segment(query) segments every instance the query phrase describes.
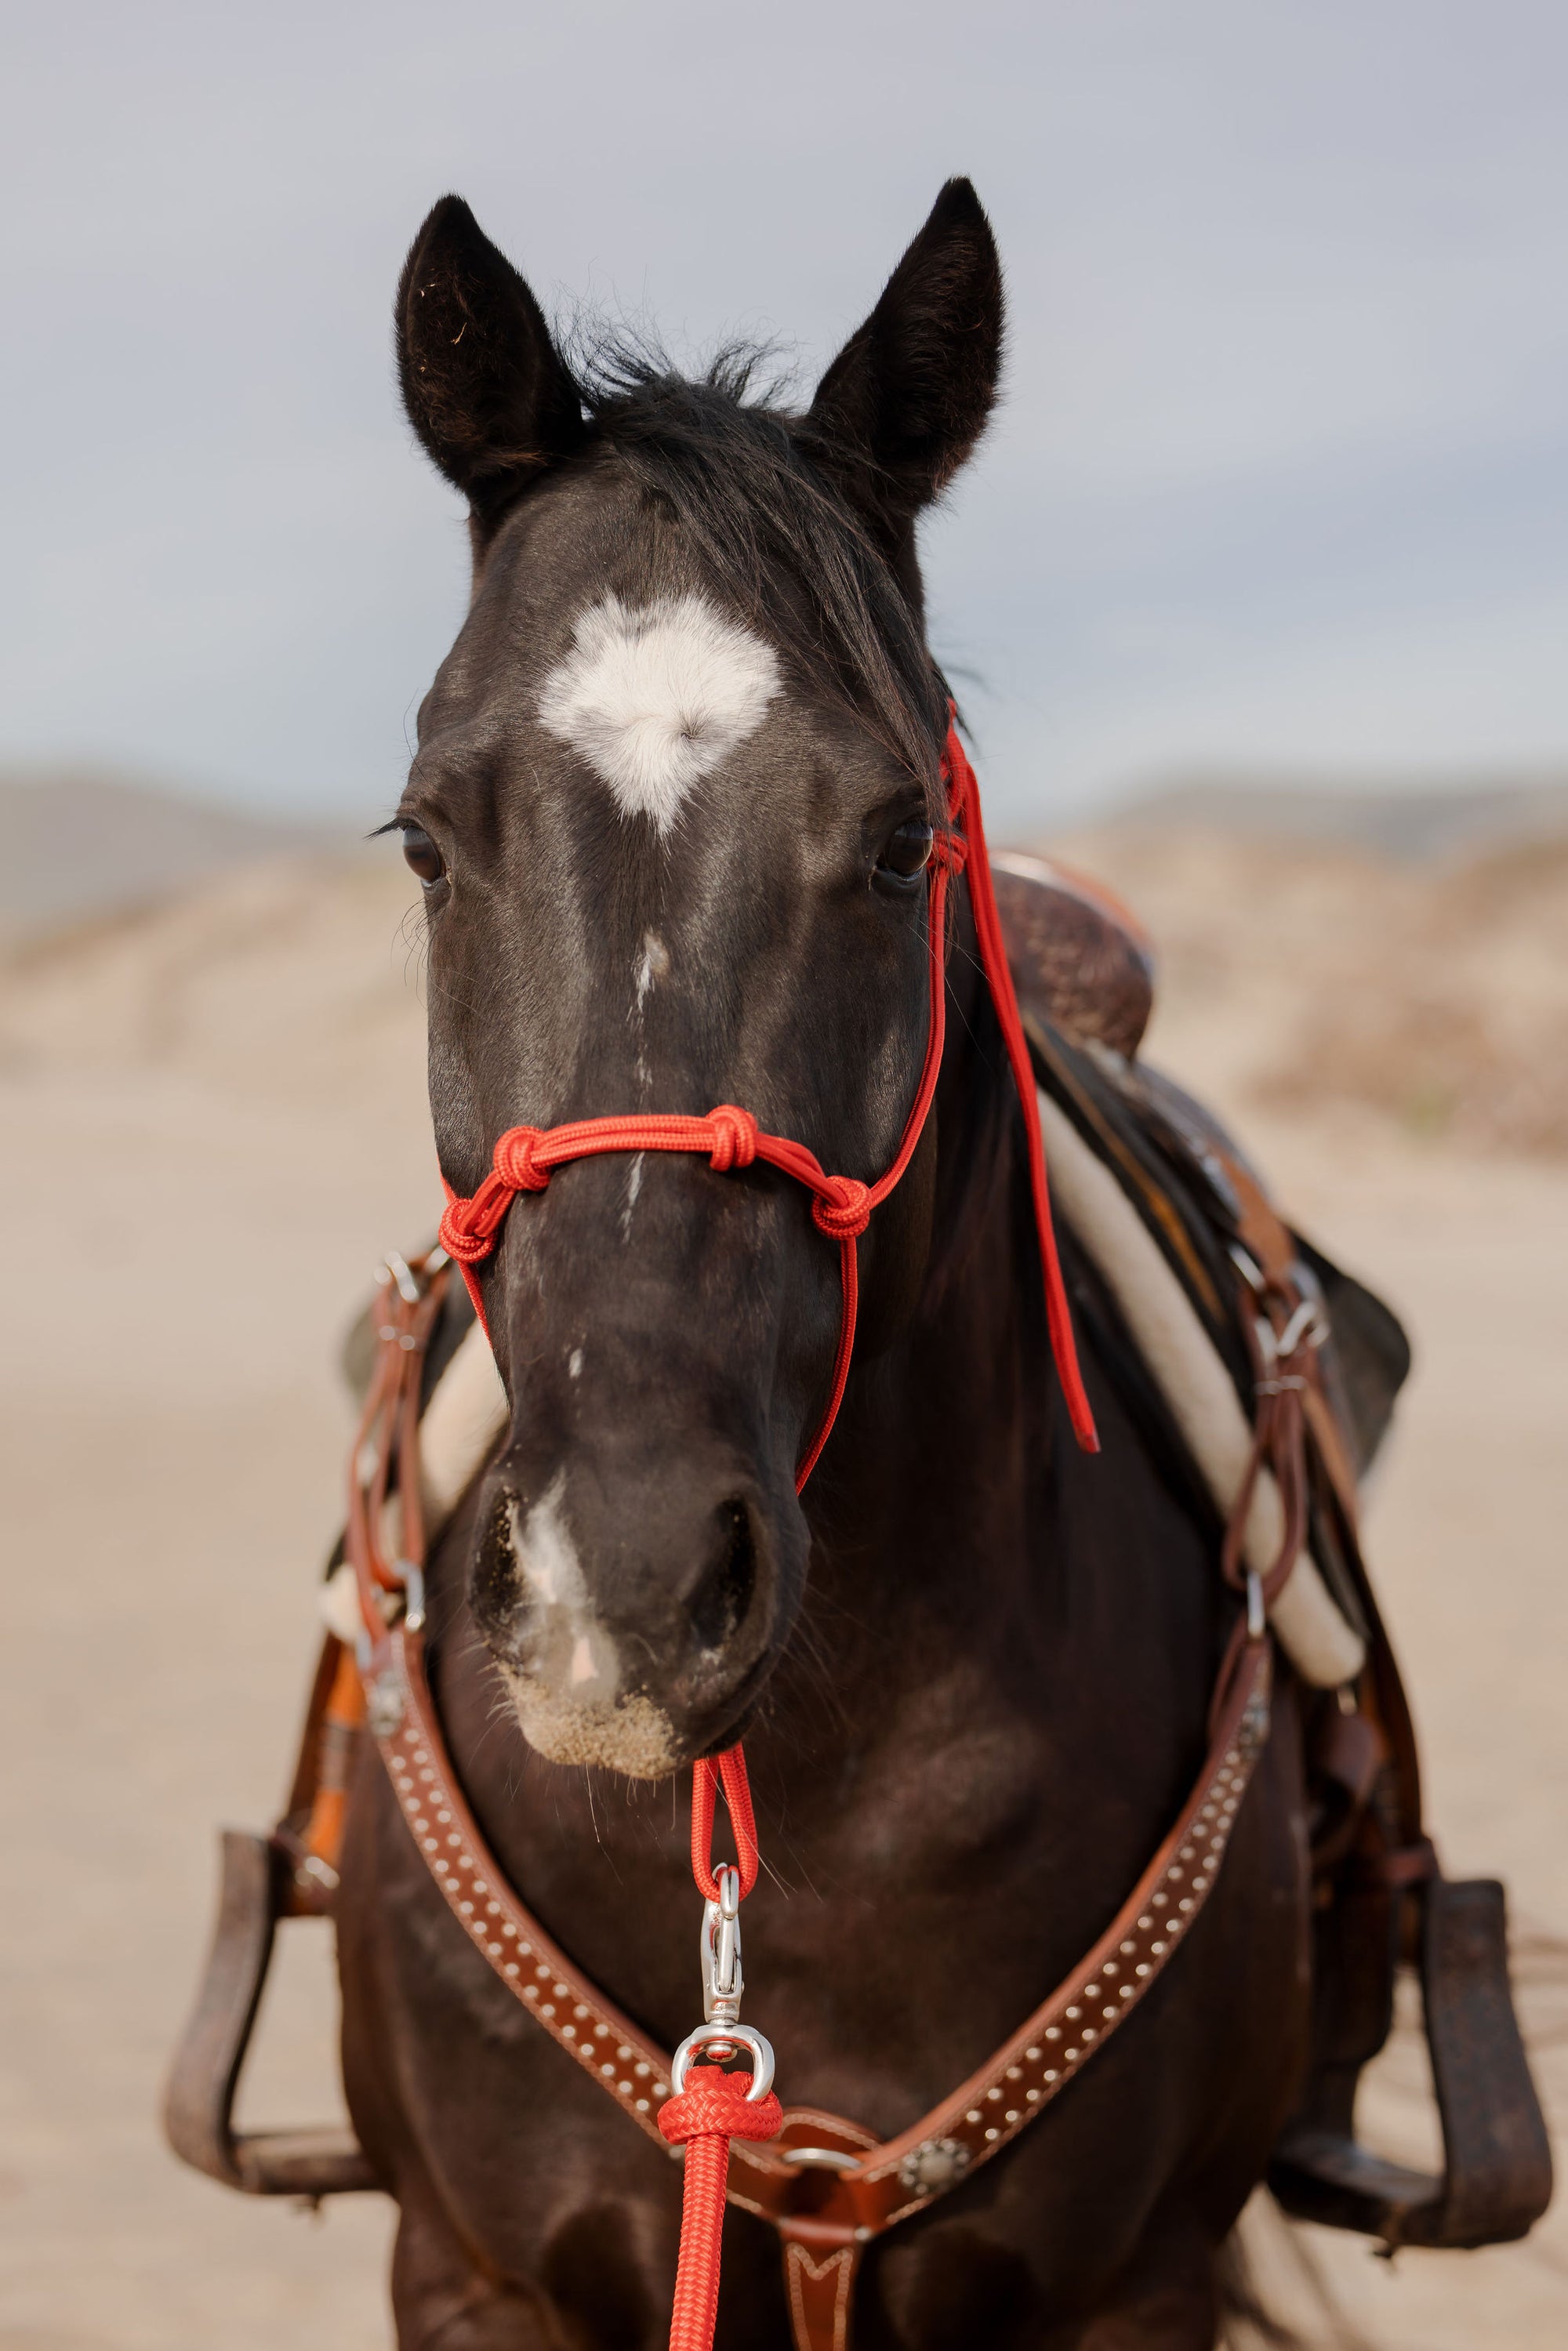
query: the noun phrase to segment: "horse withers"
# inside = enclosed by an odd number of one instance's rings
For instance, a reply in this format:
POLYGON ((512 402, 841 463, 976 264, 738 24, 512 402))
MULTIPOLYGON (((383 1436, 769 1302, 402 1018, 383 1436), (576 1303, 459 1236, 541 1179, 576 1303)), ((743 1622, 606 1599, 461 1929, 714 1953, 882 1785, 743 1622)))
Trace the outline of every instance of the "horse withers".
MULTIPOLYGON (((1242 1608, 1216 1569, 1218 1527, 1117 1364, 1127 1333, 1111 1306, 1080 1326, 1100 1454, 1073 1443, 1039 1286, 1025 1133, 959 878, 936 1105, 909 1170, 859 1242, 859 1343, 836 1428, 803 1496, 794 1476, 828 1393, 840 1327, 837 1256, 781 1175, 643 1150, 577 1161, 507 1216, 475 1280, 507 1399, 507 1426, 425 1562, 431 1688, 464 1793, 497 1866, 605 1999, 666 2050, 694 2022, 695 1915, 677 1771, 746 1738, 768 1868, 745 1909, 748 2008, 778 2049, 785 2093, 891 2140, 979 2066, 1096 1942, 1167 1835, 1207 1750, 1208 1703, 1242 1608)), ((756 395, 736 358, 695 382, 635 355, 574 373, 525 283, 451 197, 415 239, 397 299, 399 371, 414 432, 469 504, 475 580, 467 618, 420 712, 418 748, 396 820, 428 914, 431 1103, 444 1181, 470 1200, 508 1129, 732 1104, 869 1182, 897 1149, 928 1040, 927 865, 944 827, 947 693, 925 643, 915 526, 978 441, 996 396, 1004 318, 998 253, 974 191, 954 181, 803 411, 756 395)), ((1313 2035, 1311 1813, 1301 1719, 1320 1703, 1285 1669, 1227 1855, 1189 1939, 1089 2068, 995 2159, 864 2252, 852 2322, 860 2346, 1207 2346, 1216 2336, 1219 2251, 1299 2102, 1313 2035)), ((455 1920, 371 1743, 360 1740, 335 1891, 348 2102, 368 2171, 400 2204, 392 2296, 404 2351, 651 2345, 664 2333, 681 2204, 680 2170, 542 2031, 455 1920)), ((770 2228, 731 2208, 718 2340, 784 2347, 794 2327, 770 2228)), ((1093 1273, 1067 1233, 1069 1279, 1090 1298, 1093 1273)))

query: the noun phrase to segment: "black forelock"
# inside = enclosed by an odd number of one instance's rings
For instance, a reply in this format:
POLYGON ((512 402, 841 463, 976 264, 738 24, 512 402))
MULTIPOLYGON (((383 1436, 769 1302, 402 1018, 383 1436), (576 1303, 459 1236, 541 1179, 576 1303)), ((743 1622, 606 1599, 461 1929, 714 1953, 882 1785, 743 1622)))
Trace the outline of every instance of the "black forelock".
POLYGON ((724 349, 698 379, 682 377, 656 346, 619 334, 574 351, 574 372, 590 425, 591 444, 612 449, 647 492, 668 508, 716 583, 754 623, 760 624, 809 681, 850 707, 933 793, 946 726, 946 689, 926 647, 921 617, 852 509, 800 444, 799 423, 764 349, 740 344, 724 349), (798 592, 780 599, 781 581, 798 592))

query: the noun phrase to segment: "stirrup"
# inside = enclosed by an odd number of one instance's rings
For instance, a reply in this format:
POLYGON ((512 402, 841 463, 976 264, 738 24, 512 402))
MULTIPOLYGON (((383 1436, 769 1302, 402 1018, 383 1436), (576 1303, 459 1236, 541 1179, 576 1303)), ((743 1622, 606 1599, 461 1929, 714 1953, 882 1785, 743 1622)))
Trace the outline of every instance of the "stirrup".
POLYGON ((230 2188, 250 2194, 294 2196, 315 2201, 332 2194, 379 2189, 383 2187, 350 2128, 335 2126, 238 2133, 232 2123, 235 2095, 267 1974, 278 1919, 291 1915, 283 1896, 288 1860, 270 1837, 229 1829, 221 1834, 221 1890, 213 1938, 194 2005, 176 2050, 164 2103, 164 2131, 172 2147, 184 2161, 230 2188))
POLYGON ((1343 2116, 1307 2108, 1281 2135, 1268 2171, 1268 2185, 1291 2217, 1379 2237, 1390 2252, 1404 2244, 1458 2250, 1518 2240, 1542 2217, 1552 2197, 1552 2171, 1550 2147, 1515 2016, 1508 1970, 1504 1895, 1496 1880, 1454 1882, 1434 1877, 1422 1890, 1421 1970, 1425 2028, 1443 2136, 1445 2171, 1436 2177, 1385 2159, 1360 2147, 1343 2116))

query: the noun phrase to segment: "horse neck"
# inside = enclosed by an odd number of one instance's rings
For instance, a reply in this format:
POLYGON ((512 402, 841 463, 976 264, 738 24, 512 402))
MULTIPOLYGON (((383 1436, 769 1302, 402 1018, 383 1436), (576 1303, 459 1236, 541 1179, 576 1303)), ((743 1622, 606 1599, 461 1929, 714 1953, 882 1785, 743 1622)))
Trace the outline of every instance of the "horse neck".
MULTIPOLYGON (((989 1003, 956 1001, 942 1087, 934 1231, 919 1306, 895 1345, 860 1368, 822 1467, 821 1497, 806 1492, 815 1538, 800 1633, 781 1664, 764 1725, 804 1818, 813 1787, 829 1814, 845 1784, 907 1789, 938 1759, 951 1783, 983 1792, 999 1818, 1019 1806, 1041 1836, 1073 1838, 1091 1908, 1167 1818, 1197 1742, 1217 1656, 1217 1587, 1208 1538, 1176 1499, 1084 1348, 1104 1450, 1089 1458, 1076 1448, 1051 1354, 1020 1118, 989 1003)), ((920 1820, 896 1806, 898 1836, 919 1843, 920 1820)))
POLYGON ((891 1610, 921 1586, 964 1575, 987 1587, 992 1619, 1040 1539, 1039 1499, 1073 1474, 1061 1397, 1051 1356, 1030 1202, 1023 1129, 994 1013, 959 941, 955 970, 969 977, 955 988, 936 1113, 937 1164, 929 1245, 916 1306, 896 1341, 858 1368, 808 1510, 813 1522, 812 1588, 830 1611, 853 1588, 858 1614, 884 1596, 891 1610))

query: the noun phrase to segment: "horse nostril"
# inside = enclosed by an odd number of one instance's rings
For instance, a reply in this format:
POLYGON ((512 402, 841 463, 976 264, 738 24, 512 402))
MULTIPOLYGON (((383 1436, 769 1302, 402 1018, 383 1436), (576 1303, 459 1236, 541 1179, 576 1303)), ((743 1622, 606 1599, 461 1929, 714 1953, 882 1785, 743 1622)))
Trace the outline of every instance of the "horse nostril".
POLYGON ((689 1614, 699 1642, 706 1650, 717 1650, 743 1622, 750 1604, 756 1583, 757 1553, 750 1510, 743 1500, 736 1499, 718 1506, 719 1536, 712 1559, 689 1601, 689 1614))

